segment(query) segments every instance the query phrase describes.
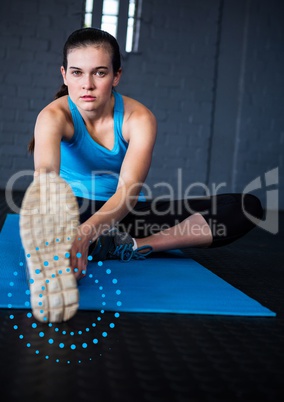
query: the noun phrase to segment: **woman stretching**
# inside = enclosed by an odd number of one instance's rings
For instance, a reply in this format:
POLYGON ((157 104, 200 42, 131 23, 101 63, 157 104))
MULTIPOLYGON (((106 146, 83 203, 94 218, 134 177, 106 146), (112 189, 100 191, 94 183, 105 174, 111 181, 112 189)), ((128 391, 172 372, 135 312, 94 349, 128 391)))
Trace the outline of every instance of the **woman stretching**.
POLYGON ((106 32, 93 28, 84 28, 71 33, 64 47, 61 71, 64 83, 53 101, 39 113, 30 150, 34 152, 35 173, 33 182, 27 190, 22 206, 20 220, 21 237, 26 253, 30 279, 31 301, 34 316, 42 322, 58 322, 70 319, 78 308, 77 280, 86 274, 88 260, 96 261, 115 258, 128 261, 147 257, 150 253, 179 248, 198 247, 215 247, 228 244, 244 235, 255 226, 247 219, 244 210, 258 218, 262 217, 262 208, 258 199, 251 195, 223 194, 207 197, 179 200, 168 199, 162 200, 149 199, 143 192, 143 185, 150 167, 157 128, 155 116, 146 107, 137 101, 115 91, 122 75, 119 46, 115 38, 106 32))

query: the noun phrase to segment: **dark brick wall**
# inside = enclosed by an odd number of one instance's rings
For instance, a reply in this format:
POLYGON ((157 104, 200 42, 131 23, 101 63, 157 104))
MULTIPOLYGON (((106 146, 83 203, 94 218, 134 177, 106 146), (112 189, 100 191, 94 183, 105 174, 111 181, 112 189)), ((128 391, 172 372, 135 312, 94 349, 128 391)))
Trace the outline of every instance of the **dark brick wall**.
MULTIPOLYGON (((159 132, 151 170, 147 182, 156 195, 169 194, 169 187, 161 182, 170 183, 176 196, 203 194, 218 187, 220 192, 241 191, 253 180, 260 177, 263 183, 264 174, 274 168, 279 168, 281 178, 283 163, 284 122, 283 116, 284 62, 284 2, 279 0, 177 0, 144 0, 143 5, 139 54, 129 54, 123 61, 124 75, 118 90, 142 102, 154 112, 158 120, 159 132)), ((73 0, 16 0, 12 2, 5 0, 0 4, 0 53, 1 57, 0 94, 1 109, 0 128, 1 147, 0 152, 0 188, 5 188, 10 177, 24 169, 33 169, 32 158, 27 154, 26 146, 32 134, 35 120, 38 113, 52 98, 61 82, 60 71, 62 46, 68 34, 82 25, 83 1, 73 0)), ((25 189, 29 181, 29 177, 15 181, 15 189, 25 189)), ((255 192, 266 205, 265 187, 255 192)), ((283 191, 280 191, 280 207, 284 208, 283 191)))

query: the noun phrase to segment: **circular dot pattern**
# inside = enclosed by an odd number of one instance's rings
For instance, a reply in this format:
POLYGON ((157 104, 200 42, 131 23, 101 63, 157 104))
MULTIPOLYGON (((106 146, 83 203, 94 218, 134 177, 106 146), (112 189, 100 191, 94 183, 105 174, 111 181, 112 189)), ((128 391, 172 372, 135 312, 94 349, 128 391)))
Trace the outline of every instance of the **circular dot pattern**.
MULTIPOLYGON (((98 286, 102 302, 100 303, 103 307, 94 321, 90 323, 87 327, 80 329, 67 331, 60 329, 60 324, 55 325, 51 323, 42 324, 35 321, 31 312, 27 312, 26 317, 31 320, 29 324, 24 326, 21 331, 19 324, 15 322, 15 315, 11 313, 9 317, 13 324, 13 329, 18 332, 18 339, 25 341, 24 346, 28 348, 36 356, 40 356, 47 360, 53 357, 55 353, 68 348, 70 352, 78 350, 89 352, 91 345, 99 345, 103 339, 108 337, 108 331, 100 331, 100 326, 103 321, 104 308, 107 304, 108 296, 110 292, 109 287, 107 293, 104 289, 104 283, 102 279, 95 278, 96 272, 95 271, 87 276, 98 286), (56 339, 58 335, 64 337, 65 341, 55 341, 51 335, 50 330, 56 333, 56 339), (29 336, 30 331, 35 331, 39 341, 30 341, 29 336), (87 342, 83 340, 85 333, 96 335, 87 342), (46 353, 46 347, 52 348, 52 353, 46 353), (76 334, 76 342, 69 342, 76 334), (78 336, 83 338, 77 341, 78 336), (40 351, 45 349, 45 354, 40 351), (46 329, 42 330, 44 324, 46 329)), ((12 289, 15 287, 15 280, 10 280, 9 284, 11 291, 6 294, 13 301, 13 294, 12 289)), ((26 308, 30 308, 30 291, 25 289, 25 297, 29 297, 24 303, 26 308)), ((113 288, 112 292, 116 297, 121 295, 121 290, 113 288)), ((69 364, 72 362, 81 363, 82 359, 78 360, 74 359, 65 360, 69 364)), ((119 284, 116 278, 110 279, 112 286, 119 284)), ((111 276, 111 269, 108 268, 103 271, 107 276, 111 276)), ((110 330, 115 328, 115 325, 112 321, 108 326, 110 330)), ((64 361, 64 359, 58 357, 54 360, 58 363, 64 361)), ((120 317, 119 313, 115 312, 113 316, 116 320, 120 317)), ((44 283, 48 283, 57 275, 52 275, 51 279, 46 279, 44 283)), ((117 307, 123 305, 119 298, 116 303, 117 307)), ((19 272, 14 270, 13 275, 14 278, 18 276, 19 272)), ((98 267, 103 267, 103 262, 99 261, 97 264, 98 267)), ((58 262, 59 258, 56 254, 52 259, 58 262)), ((13 303, 7 303, 8 308, 13 308, 13 303)), ((35 270, 36 274, 40 274, 41 270, 38 268, 35 270)), ((49 266, 49 261, 44 261, 45 266, 49 266)), ((58 275, 63 274, 62 270, 58 270, 58 275)), ((20 261, 19 266, 23 267, 24 263, 20 261)), ((33 284, 34 280, 30 278, 29 283, 33 284)), ((45 291, 46 287, 42 285, 41 290, 45 291)), ((67 253, 64 256, 68 258, 71 254, 67 253)), ((87 260, 91 261, 93 257, 89 256, 87 260)), ((77 252, 77 257, 80 258, 81 254, 77 252)), ((43 293, 38 296, 43 299, 43 293)), ((70 272, 70 267, 65 270, 70 272)), ((26 258, 30 258, 29 253, 26 258)), ((39 305, 44 304, 39 301, 39 305)), ((45 312, 42 308, 41 312, 45 312)), ((92 360, 91 356, 88 360, 92 360)), ((48 246, 48 241, 45 245, 48 246)))

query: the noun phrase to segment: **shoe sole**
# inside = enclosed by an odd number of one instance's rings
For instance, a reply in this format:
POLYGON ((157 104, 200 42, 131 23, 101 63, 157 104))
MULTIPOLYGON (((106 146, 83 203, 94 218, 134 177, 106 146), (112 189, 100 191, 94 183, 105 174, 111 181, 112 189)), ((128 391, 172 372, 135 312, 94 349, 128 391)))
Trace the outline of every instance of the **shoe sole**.
POLYGON ((64 180, 54 173, 48 173, 37 176, 25 193, 20 212, 20 233, 23 246, 25 250, 29 277, 31 306, 34 317, 41 322, 58 322, 67 321, 75 315, 79 305, 79 293, 77 287, 77 281, 70 267, 70 251, 79 223, 79 214, 77 202, 71 188, 64 180))

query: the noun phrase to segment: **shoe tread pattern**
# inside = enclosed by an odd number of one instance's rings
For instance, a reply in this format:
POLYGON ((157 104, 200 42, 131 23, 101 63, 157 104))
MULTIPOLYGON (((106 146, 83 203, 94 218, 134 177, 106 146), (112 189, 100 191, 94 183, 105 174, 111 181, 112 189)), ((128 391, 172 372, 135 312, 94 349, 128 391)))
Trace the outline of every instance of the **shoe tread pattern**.
POLYGON ((31 305, 34 317, 41 322, 59 322, 66 321, 73 317, 78 308, 79 298, 76 280, 70 266, 69 254, 78 224, 78 208, 76 199, 69 185, 57 175, 51 173, 37 177, 26 191, 21 208, 20 219, 20 229, 21 237, 26 256, 30 280, 30 287, 31 305))

